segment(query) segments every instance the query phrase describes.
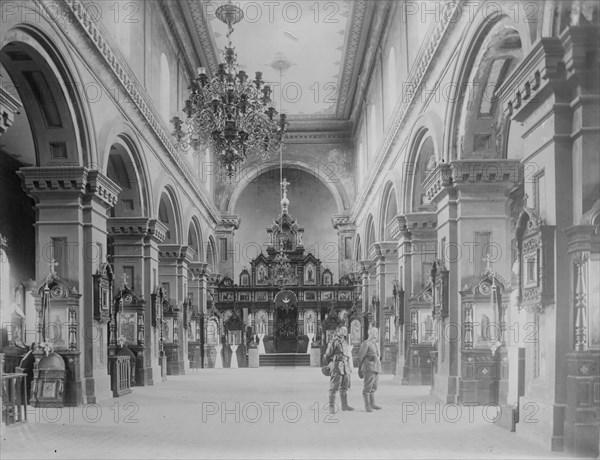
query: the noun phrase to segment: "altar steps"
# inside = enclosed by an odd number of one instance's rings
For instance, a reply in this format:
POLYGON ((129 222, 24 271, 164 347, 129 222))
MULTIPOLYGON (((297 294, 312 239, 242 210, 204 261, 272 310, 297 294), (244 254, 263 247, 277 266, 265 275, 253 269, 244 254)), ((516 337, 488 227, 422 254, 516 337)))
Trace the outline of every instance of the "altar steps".
POLYGON ((310 367, 310 354, 288 353, 272 353, 270 354, 263 354, 259 356, 259 367, 281 367, 285 366, 290 367, 310 367))

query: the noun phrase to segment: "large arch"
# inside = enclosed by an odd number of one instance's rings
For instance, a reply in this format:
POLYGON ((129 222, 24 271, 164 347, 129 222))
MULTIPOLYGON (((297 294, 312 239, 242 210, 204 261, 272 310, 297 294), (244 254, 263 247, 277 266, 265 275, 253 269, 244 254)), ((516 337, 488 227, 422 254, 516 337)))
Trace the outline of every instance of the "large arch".
POLYGON ((206 250, 206 263, 212 267, 213 272, 217 273, 217 263, 218 259, 217 248, 213 235, 210 235, 207 241, 206 250))
POLYGON ((494 92, 509 75, 522 57, 530 48, 530 31, 527 24, 516 23, 509 13, 501 15, 496 11, 469 27, 463 36, 463 43, 454 73, 453 81, 459 93, 453 96, 453 103, 447 105, 445 120, 449 120, 443 143, 447 161, 459 158, 489 158, 506 157, 506 140, 510 123, 499 104, 495 104, 494 92), (486 83, 474 85, 474 82, 480 80, 486 83))
POLYGON ((158 219, 167 226, 167 233, 164 242, 166 244, 181 244, 182 240, 182 233, 181 214, 179 204, 173 189, 171 186, 166 186, 160 195, 157 212, 158 219))
POLYGON ((444 131, 441 119, 435 113, 425 113, 417 119, 409 138, 407 159, 403 171, 403 187, 402 198, 399 202, 401 213, 407 213, 423 211, 428 211, 427 207, 420 209, 420 202, 424 192, 422 184, 433 166, 441 161, 445 161, 439 151, 442 144, 444 131), (419 201, 418 205, 414 204, 419 201))
MULTIPOLYGON (((298 169, 313 176, 324 184, 326 188, 330 191, 335 201, 338 213, 342 213, 350 208, 350 200, 340 180, 331 177, 327 175, 327 171, 298 161, 286 161, 283 166, 286 169, 298 169)), ((246 186, 264 173, 279 169, 279 163, 270 163, 261 165, 253 165, 243 170, 243 178, 235 186, 235 187, 224 194, 220 202, 220 209, 225 210, 229 214, 233 214, 237 203, 246 186)))
POLYGON ((362 260, 363 260, 363 254, 362 249, 361 238, 360 233, 357 233, 356 236, 355 250, 354 252, 355 258, 354 256, 355 263, 357 263, 362 260))
POLYGON ((195 261, 204 262, 204 252, 202 235, 201 228, 199 221, 197 216, 193 216, 190 221, 188 226, 187 241, 187 245, 195 251, 193 259, 195 261))
MULTIPOLYGON (((39 19, 34 26, 17 22, 11 23, 15 15, 8 15, 0 43, 0 61, 14 84, 23 105, 32 131, 35 156, 29 163, 37 166, 60 165, 72 165, 87 166, 96 170, 98 164, 92 125, 87 121, 91 118, 89 107, 85 104, 77 90, 79 78, 67 51, 58 37, 54 38, 53 27, 37 12, 33 12, 39 19)), ((3 136, 3 144, 6 140, 15 133, 3 136)))
POLYGON ((375 222, 372 214, 369 214, 366 223, 365 227, 366 243, 364 249, 365 253, 363 258, 368 259, 369 257, 369 252, 372 245, 377 241, 376 234, 375 226, 374 222, 375 222))
POLYGON ((126 135, 117 135, 106 156, 106 173, 108 177, 121 187, 121 192, 116 206, 111 209, 111 217, 126 217, 133 216, 140 217, 149 215, 149 187, 147 183, 147 177, 141 168, 140 156, 136 147, 132 140, 126 135))
POLYGON ((396 193, 396 189, 393 182, 389 181, 385 185, 380 205, 379 222, 379 241, 391 241, 392 239, 388 227, 389 222, 398 214, 398 209, 396 193))

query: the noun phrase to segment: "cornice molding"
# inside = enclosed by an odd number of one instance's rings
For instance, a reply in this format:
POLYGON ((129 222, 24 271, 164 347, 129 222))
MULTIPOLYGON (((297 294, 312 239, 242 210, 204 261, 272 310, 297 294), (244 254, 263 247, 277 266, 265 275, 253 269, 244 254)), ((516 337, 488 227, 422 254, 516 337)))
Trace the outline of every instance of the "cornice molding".
POLYGON ((116 205, 121 188, 101 172, 97 170, 91 170, 82 166, 48 166, 44 167, 23 167, 16 172, 21 179, 23 190, 38 203, 43 195, 49 194, 53 197, 56 193, 71 194, 83 197, 93 197, 101 201, 107 209, 116 205))
MULTIPOLYGON (((184 56, 183 63, 187 73, 188 80, 194 79, 195 73, 192 64, 192 57, 190 53, 193 48, 191 42, 181 30, 181 26, 185 25, 183 21, 179 21, 175 25, 175 18, 173 13, 180 12, 180 8, 177 8, 179 2, 172 2, 160 1, 159 3, 161 11, 164 17, 169 30, 169 34, 174 42, 174 45, 177 50, 177 56, 184 56)), ((189 32, 186 26, 185 32, 189 32)))
POLYGON ((2 87, 0 87, 0 135, 6 132, 10 127, 14 121, 14 115, 17 114, 19 109, 23 105, 11 95, 2 87))
MULTIPOLYGON (((60 12, 55 8, 48 8, 46 2, 36 0, 37 4, 43 9, 48 17, 60 24, 68 24, 88 39, 93 48, 101 58, 101 62, 112 78, 121 84, 133 104, 125 104, 117 102, 123 111, 133 119, 130 114, 131 110, 130 105, 134 105, 137 110, 156 137, 162 149, 168 153, 168 157, 175 165, 214 222, 219 220, 219 212, 203 190, 198 187, 194 178, 181 156, 170 134, 165 128, 164 123, 157 114, 148 94, 139 83, 120 53, 114 49, 103 30, 99 27, 99 23, 89 16, 82 3, 76 0, 66 0, 60 3, 64 8, 60 13, 73 16, 71 20, 65 21, 64 17, 59 18, 55 16, 60 12)), ((89 56, 85 56, 82 49, 78 46, 78 50, 85 62, 89 61, 89 56)), ((76 37, 70 35, 73 45, 77 41, 76 37)))
MULTIPOLYGON (((415 90, 397 106, 392 115, 389 127, 385 134, 384 139, 375 155, 376 163, 365 181, 365 185, 357 196, 351 216, 356 219, 366 200, 374 188, 378 177, 380 177, 383 166, 391 154, 393 146, 397 140, 399 133, 407 119, 410 111, 418 97, 423 82, 432 70, 433 61, 445 38, 456 22, 455 16, 462 13, 460 2, 448 3, 447 10, 448 14, 443 15, 432 31, 427 42, 420 62, 412 67, 407 84, 415 90)), ((356 122, 354 126, 360 126, 356 122)))
MULTIPOLYGON (((365 25, 368 12, 375 8, 374 3, 367 0, 354 0, 352 4, 352 9, 346 30, 346 34, 342 55, 344 60, 340 67, 340 76, 338 80, 338 99, 335 114, 329 115, 310 114, 304 115, 289 115, 289 122, 308 120, 325 120, 348 119, 351 112, 353 99, 351 96, 356 85, 359 67, 361 62, 368 29, 365 25)), ((200 59, 208 70, 208 73, 214 75, 217 71, 220 60, 209 19, 206 15, 206 5, 212 2, 205 0, 186 0, 182 9, 184 16, 188 18, 188 27, 193 27, 197 44, 200 59)))

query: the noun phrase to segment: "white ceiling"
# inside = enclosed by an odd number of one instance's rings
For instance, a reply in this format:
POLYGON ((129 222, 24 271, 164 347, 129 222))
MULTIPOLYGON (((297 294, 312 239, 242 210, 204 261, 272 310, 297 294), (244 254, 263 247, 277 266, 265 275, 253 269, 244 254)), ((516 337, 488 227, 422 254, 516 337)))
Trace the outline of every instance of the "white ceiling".
MULTIPOLYGON (((347 1, 307 2, 271 2, 235 1, 244 13, 244 19, 234 26, 234 32, 231 36, 232 42, 237 51, 240 67, 252 76, 258 71, 262 71, 264 80, 273 84, 276 107, 279 108, 280 99, 279 94, 283 95, 282 110, 291 115, 335 115, 344 46, 352 3, 347 1), (277 59, 285 59, 292 66, 281 75, 281 86, 279 71, 271 65, 277 59)), ((227 27, 213 15, 218 3, 213 2, 207 17, 220 57, 227 42, 227 27)))

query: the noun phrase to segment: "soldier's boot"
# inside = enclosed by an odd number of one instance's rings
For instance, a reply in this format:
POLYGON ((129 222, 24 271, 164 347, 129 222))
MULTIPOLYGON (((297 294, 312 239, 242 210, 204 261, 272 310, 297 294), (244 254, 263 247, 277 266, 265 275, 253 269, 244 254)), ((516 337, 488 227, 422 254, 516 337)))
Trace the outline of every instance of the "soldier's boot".
POLYGON ((375 404, 374 393, 370 393, 370 405, 372 409, 376 410, 380 410, 383 408, 375 404))
POLYGON ((329 394, 329 412, 330 414, 334 414, 336 413, 335 392, 330 391, 329 394))
POLYGON ((347 394, 346 392, 342 392, 340 393, 341 399, 342 411, 352 411, 355 409, 354 408, 349 406, 348 403, 347 398, 347 394))
POLYGON ((368 394, 363 394, 363 396, 365 407, 366 412, 371 412, 373 411, 370 404, 370 395, 368 394))

